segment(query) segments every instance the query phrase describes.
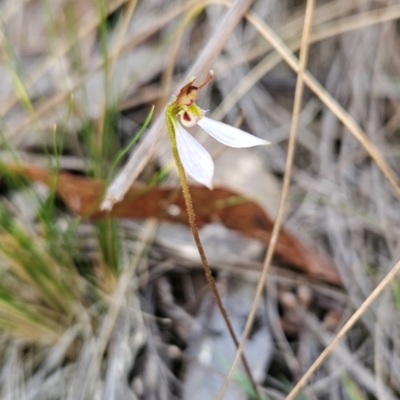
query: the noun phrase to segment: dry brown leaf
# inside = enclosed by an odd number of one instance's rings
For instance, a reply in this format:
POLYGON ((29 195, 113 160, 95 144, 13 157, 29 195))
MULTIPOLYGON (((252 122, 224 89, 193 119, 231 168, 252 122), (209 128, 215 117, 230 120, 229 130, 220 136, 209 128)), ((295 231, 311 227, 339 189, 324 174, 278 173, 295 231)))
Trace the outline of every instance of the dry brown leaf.
MULTIPOLYGON (((100 211, 98 207, 107 184, 103 181, 62 173, 57 176, 50 170, 32 165, 5 164, 5 168, 12 173, 25 176, 35 181, 39 181, 49 185, 56 184, 57 193, 71 210, 82 216, 97 218, 108 216, 119 218, 134 218, 139 219, 154 218, 187 224, 187 216, 183 197, 179 187, 163 186, 146 187, 146 185, 135 183, 122 201, 116 204, 110 212, 100 211)), ((236 230, 249 237, 255 238, 268 245, 273 227, 273 222, 263 209, 254 201, 238 193, 223 187, 217 187, 212 191, 200 186, 191 186, 191 192, 198 225, 201 226, 216 220, 222 222, 226 227, 236 230)), ((280 235, 275 254, 278 260, 319 280, 336 285, 341 285, 341 280, 332 262, 303 244, 292 235, 283 229, 280 235)))

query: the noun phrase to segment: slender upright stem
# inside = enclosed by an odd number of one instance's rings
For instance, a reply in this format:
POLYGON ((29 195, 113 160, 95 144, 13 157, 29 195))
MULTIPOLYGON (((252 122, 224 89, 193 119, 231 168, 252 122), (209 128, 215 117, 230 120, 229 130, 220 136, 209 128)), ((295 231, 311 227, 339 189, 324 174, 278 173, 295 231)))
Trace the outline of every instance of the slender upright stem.
MULTIPOLYGON (((178 152, 175 133, 175 128, 170 115, 166 111, 166 119, 169 136, 170 136, 172 152, 175 163, 177 167, 182 189, 190 226, 202 263, 207 281, 213 293, 224 320, 237 349, 240 344, 235 333, 227 312, 224 306, 206 256, 199 234, 198 228, 195 219, 195 215, 191 196, 184 169, 178 152)), ((257 385, 252 375, 251 371, 244 354, 242 352, 241 358, 247 375, 253 387, 257 400, 261 400, 257 385)))

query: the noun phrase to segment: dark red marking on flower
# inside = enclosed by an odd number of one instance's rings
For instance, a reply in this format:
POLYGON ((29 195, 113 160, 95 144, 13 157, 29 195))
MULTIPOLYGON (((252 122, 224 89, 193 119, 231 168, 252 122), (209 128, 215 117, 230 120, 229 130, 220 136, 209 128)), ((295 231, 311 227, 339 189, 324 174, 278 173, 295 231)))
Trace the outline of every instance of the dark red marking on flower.
POLYGON ((182 117, 185 121, 189 121, 190 123, 191 119, 190 115, 186 112, 184 112, 182 116, 182 117))

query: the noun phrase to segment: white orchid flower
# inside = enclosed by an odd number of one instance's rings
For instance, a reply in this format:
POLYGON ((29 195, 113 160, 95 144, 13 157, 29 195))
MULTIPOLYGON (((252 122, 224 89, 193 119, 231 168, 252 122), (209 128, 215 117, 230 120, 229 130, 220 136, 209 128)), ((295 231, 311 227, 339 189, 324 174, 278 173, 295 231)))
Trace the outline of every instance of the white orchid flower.
POLYGON ((237 148, 247 148, 262 145, 267 145, 271 143, 259 138, 239 129, 218 121, 205 117, 205 112, 198 107, 195 102, 198 96, 198 91, 213 78, 213 74, 211 70, 204 83, 197 87, 193 85, 194 78, 191 79, 188 84, 183 87, 177 97, 173 99, 167 108, 166 113, 167 118, 173 126, 175 133, 175 139, 179 157, 186 172, 189 175, 196 181, 212 189, 213 185, 214 163, 211 156, 208 152, 184 127, 191 127, 198 125, 205 131, 215 139, 227 146, 237 148))

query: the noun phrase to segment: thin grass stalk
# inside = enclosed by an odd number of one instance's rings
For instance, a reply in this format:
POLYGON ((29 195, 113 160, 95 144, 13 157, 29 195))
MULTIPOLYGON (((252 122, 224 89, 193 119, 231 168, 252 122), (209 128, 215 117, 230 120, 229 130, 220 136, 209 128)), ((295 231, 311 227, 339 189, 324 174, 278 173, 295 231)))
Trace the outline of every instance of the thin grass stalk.
POLYGON ((301 389, 315 372, 317 370, 330 354, 337 343, 341 340, 360 318, 373 302, 387 287, 400 271, 400 260, 385 277, 367 298, 342 328, 332 341, 315 361, 304 375, 299 381, 288 395, 286 400, 294 400, 299 393, 301 389))
POLYGON ((169 57, 165 68, 163 73, 161 85, 161 94, 158 100, 160 107, 163 107, 167 100, 169 93, 177 57, 181 44, 184 33, 187 26, 200 11, 198 4, 189 9, 182 17, 181 20, 178 24, 177 30, 170 48, 169 57))
MULTIPOLYGON (((29 91, 37 81, 43 77, 45 73, 49 71, 59 60, 59 58, 65 55, 71 48, 75 42, 74 40, 67 39, 61 43, 57 49, 57 57, 52 54, 41 60, 31 68, 32 70, 26 75, 29 75, 29 80, 26 84, 25 90, 29 91)), ((100 21, 98 13, 91 13, 88 18, 86 14, 83 19, 79 21, 79 29, 76 36, 77 40, 83 40, 89 34, 98 27, 100 21)), ((4 115, 21 100, 18 96, 13 95, 8 100, 6 104, 1 108, 0 115, 4 115)), ((107 7, 107 15, 111 14, 119 7, 129 0, 117 0, 117 1, 109 3, 107 7)), ((3 44, 4 37, 0 31, 0 45, 3 44)), ((21 6, 27 3, 33 0, 24 0, 21 6)), ((15 11, 19 10, 17 6, 15 11)))
MULTIPOLYGON (((108 65, 108 69, 106 69, 107 74, 105 77, 107 89, 110 86, 115 66, 115 63, 121 51, 124 39, 128 28, 129 22, 131 19, 137 4, 137 0, 130 0, 124 13, 117 33, 115 41, 112 47, 113 49, 112 53, 116 57, 109 57, 108 54, 104 56, 108 61, 104 60, 104 65, 108 65)), ((110 106, 106 95, 103 101, 102 112, 98 124, 98 128, 97 128, 99 135, 103 133, 105 126, 105 122, 108 108, 110 106)))
MULTIPOLYGON (((317 28, 310 34, 310 43, 314 43, 335 36, 354 30, 375 25, 376 24, 400 18, 400 6, 396 5, 382 10, 375 10, 372 12, 367 12, 353 16, 343 18, 333 22, 329 22, 317 28)), ((222 119, 232 109, 239 99, 245 95, 258 81, 282 61, 282 56, 276 52, 271 52, 260 61, 231 91, 222 101, 212 114, 213 118, 218 119, 222 119)), ((301 38, 296 36, 288 41, 287 45, 290 50, 294 52, 300 48, 301 42, 301 38)))
POLYGON ((242 336, 240 344, 230 369, 218 394, 215 400, 221 400, 228 385, 233 376, 237 364, 253 325, 259 303, 263 293, 270 265, 278 240, 281 227, 283 222, 285 206, 291 177, 299 119, 301 108, 304 85, 304 73, 307 65, 309 45, 309 39, 312 23, 313 12, 315 0, 307 0, 300 55, 298 74, 296 85, 291 128, 289 139, 287 159, 282 190, 277 215, 272 232, 260 279, 257 287, 255 296, 242 336))
MULTIPOLYGON (((378 151, 373 143, 367 136, 357 123, 348 113, 325 89, 314 77, 310 72, 304 71, 304 81, 307 85, 314 93, 318 97, 355 137, 374 161, 391 185, 398 196, 400 196, 400 183, 398 177, 394 171, 378 151)), ((278 53, 282 56, 285 61, 295 72, 299 71, 300 66, 296 57, 284 43, 268 25, 254 14, 249 12, 247 16, 248 21, 260 32, 264 38, 270 42, 278 53)))
MULTIPOLYGON (((98 334, 96 340, 96 348, 90 356, 87 366, 87 373, 82 379, 82 387, 79 388, 79 398, 87 398, 88 393, 92 394, 94 389, 94 378, 98 373, 99 369, 102 364, 102 360, 114 328, 121 309, 124 305, 124 301, 127 291, 132 283, 132 279, 139 263, 142 259, 148 248, 154 239, 157 226, 157 222, 149 218, 144 225, 139 238, 135 245, 135 250, 131 258, 126 265, 118 279, 117 285, 110 300, 108 311, 106 315, 102 320, 101 325, 98 330, 98 334)), ((74 392, 73 398, 78 398, 77 392, 74 392)))

